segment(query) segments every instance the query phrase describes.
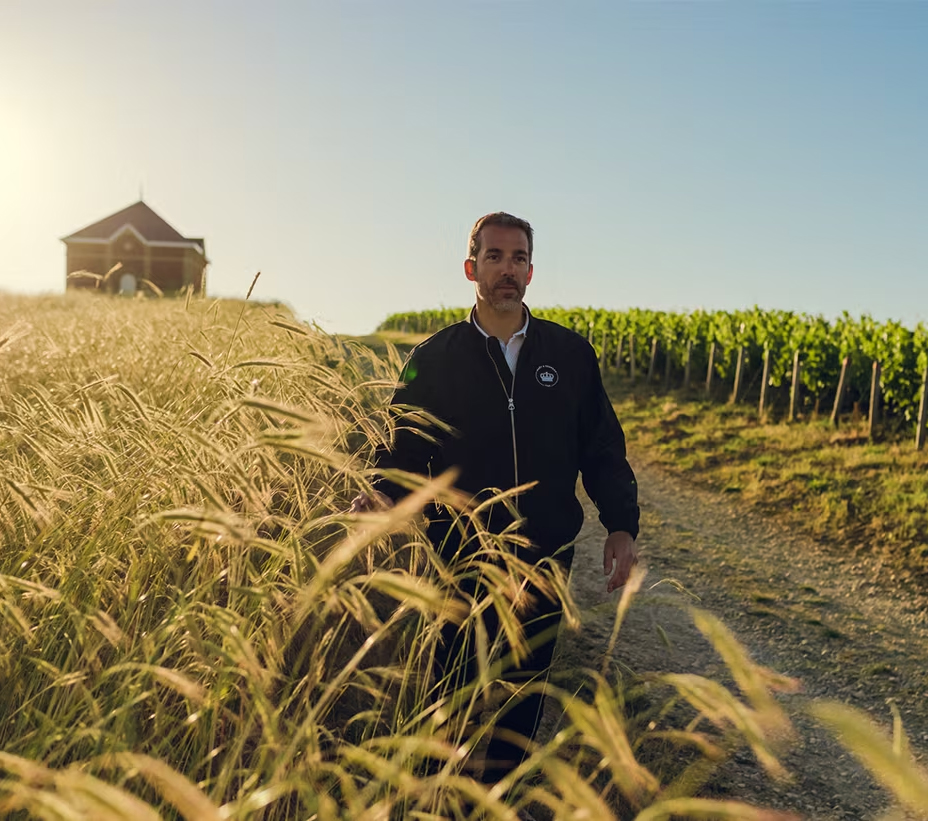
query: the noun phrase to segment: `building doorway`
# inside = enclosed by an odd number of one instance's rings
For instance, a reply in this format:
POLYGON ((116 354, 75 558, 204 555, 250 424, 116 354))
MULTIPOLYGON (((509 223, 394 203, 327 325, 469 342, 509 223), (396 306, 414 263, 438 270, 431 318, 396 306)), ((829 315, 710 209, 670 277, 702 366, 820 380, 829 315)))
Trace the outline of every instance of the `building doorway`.
POLYGON ((119 283, 119 293, 122 295, 131 296, 135 295, 137 288, 137 281, 135 276, 130 273, 125 273, 121 275, 119 283))

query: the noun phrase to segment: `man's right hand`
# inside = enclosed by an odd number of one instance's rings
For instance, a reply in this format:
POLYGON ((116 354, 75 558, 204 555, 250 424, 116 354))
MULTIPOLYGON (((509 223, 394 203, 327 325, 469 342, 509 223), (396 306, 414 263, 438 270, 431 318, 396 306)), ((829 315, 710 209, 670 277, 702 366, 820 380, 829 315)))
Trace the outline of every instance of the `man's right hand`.
POLYGON ((359 493, 352 502, 348 512, 351 513, 363 513, 389 509, 394 505, 393 501, 386 495, 378 491, 374 491, 373 494, 359 493))

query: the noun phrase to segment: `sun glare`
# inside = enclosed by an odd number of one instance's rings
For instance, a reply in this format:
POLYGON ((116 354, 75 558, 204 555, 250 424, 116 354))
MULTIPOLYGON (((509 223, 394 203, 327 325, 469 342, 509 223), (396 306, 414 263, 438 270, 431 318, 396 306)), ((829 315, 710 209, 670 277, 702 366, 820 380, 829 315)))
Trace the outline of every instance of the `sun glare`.
MULTIPOLYGON (((36 125, 21 107, 0 98, 0 223, 3 227, 0 234, 8 233, 16 242, 4 243, 8 247, 0 264, 0 290, 27 290, 42 280, 41 269, 47 265, 44 258, 58 250, 54 245, 56 236, 53 226, 44 224, 48 211, 48 194, 52 173, 49 155, 36 125), (38 270, 32 269, 38 259, 42 259, 38 270)), ((51 284, 50 278, 43 286, 51 284)))
POLYGON ((0 103, 0 203, 4 206, 3 211, 8 211, 11 201, 19 195, 36 151, 34 141, 30 139, 29 129, 25 117, 11 105, 0 103))

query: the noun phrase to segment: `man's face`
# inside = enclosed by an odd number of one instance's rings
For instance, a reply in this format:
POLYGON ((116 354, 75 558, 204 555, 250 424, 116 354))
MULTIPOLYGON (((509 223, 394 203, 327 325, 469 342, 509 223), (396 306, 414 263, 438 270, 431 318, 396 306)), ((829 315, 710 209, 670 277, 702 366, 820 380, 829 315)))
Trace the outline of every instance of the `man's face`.
POLYGON ((482 228, 480 234, 480 248, 476 261, 465 260, 465 273, 468 279, 474 282, 478 300, 488 304, 497 311, 510 311, 521 310, 522 302, 527 285, 531 282, 533 269, 529 260, 528 239, 524 231, 518 228, 492 225, 482 228))

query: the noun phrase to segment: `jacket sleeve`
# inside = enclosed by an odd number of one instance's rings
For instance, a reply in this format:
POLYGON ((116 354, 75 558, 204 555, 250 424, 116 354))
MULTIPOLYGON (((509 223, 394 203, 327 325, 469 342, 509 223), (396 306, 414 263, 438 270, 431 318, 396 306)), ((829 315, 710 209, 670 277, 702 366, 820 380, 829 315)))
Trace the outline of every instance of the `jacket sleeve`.
POLYGON ((601 522, 609 533, 625 531, 637 538, 639 527, 639 513, 637 483, 634 473, 626 458, 625 436, 603 385, 595 353, 588 345, 586 369, 588 375, 586 389, 581 408, 581 439, 580 466, 584 488, 599 510, 601 522))
MULTIPOLYGON (((439 434, 438 430, 422 421, 397 412, 395 434, 392 447, 382 446, 375 451, 374 462, 377 469, 395 469, 423 475, 429 474, 429 465, 439 446, 434 440, 439 434)), ((413 350, 406 362, 400 376, 400 383, 391 400, 391 406, 410 406, 435 414, 428 372, 423 370, 422 359, 417 350, 413 350)), ((395 502, 407 495, 408 489, 381 476, 374 481, 375 489, 385 494, 395 502)))

